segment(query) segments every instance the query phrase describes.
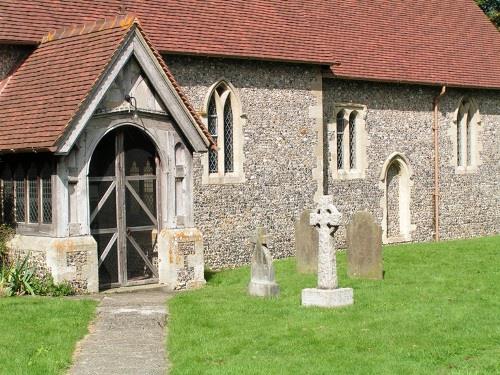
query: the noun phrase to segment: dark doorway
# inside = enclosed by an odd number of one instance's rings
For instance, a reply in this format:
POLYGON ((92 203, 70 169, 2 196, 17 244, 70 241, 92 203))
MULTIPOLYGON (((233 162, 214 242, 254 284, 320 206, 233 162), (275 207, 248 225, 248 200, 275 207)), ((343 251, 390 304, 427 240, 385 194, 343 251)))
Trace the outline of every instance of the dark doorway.
POLYGON ((157 171, 159 167, 159 160, 155 146, 144 132, 132 126, 124 126, 107 134, 100 142, 94 151, 89 170, 89 199, 91 232, 98 244, 99 268, 99 283, 101 289, 114 287, 158 282, 156 237, 158 230, 158 217, 157 213, 158 191, 157 171))

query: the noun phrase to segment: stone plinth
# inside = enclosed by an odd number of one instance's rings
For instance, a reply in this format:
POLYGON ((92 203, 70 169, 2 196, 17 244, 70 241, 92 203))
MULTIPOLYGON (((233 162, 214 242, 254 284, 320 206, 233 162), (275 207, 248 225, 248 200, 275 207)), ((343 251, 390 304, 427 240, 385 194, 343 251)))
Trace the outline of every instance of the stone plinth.
POLYGON ((312 273, 317 272, 318 260, 318 232, 309 224, 309 217, 313 210, 304 210, 295 224, 295 251, 297 266, 297 271, 300 273, 312 273))
POLYGON ((353 289, 351 288, 323 289, 313 288, 302 289, 302 305, 305 306, 330 307, 330 308, 337 307, 352 305, 354 300, 353 297, 353 289))
POLYGON ((165 285, 171 289, 194 289, 205 285, 204 274, 203 241, 201 232, 195 228, 186 228, 184 229, 163 229, 158 237, 158 262, 159 282, 165 285))
POLYGON ((276 282, 260 281, 251 281, 248 286, 248 290, 249 294, 253 296, 266 297, 278 296, 280 291, 279 286, 276 282))
POLYGON ((10 256, 17 257, 23 257, 29 254, 29 262, 34 266, 37 273, 41 276, 46 273, 50 273, 57 284, 63 281, 69 281, 77 291, 81 293, 95 293, 99 291, 98 276, 98 262, 97 245, 95 239, 91 236, 80 236, 56 238, 52 237, 24 235, 16 234, 7 244, 10 256))

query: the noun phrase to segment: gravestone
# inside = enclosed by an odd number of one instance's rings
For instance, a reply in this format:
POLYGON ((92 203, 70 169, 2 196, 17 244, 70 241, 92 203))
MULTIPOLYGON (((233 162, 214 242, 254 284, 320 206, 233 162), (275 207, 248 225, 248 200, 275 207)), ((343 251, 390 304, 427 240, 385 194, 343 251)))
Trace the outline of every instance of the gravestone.
POLYGON ((297 271, 301 273, 310 273, 317 272, 317 267, 318 261, 317 257, 318 245, 318 233, 309 223, 312 210, 305 209, 302 213, 299 218, 295 223, 295 250, 297 266, 297 271))
POLYGON ((382 238, 382 229, 371 213, 365 211, 355 213, 347 227, 347 252, 348 276, 354 278, 379 279, 383 279, 382 238))
POLYGON ((254 249, 251 262, 251 280, 248 286, 249 294, 253 296, 266 297, 277 296, 279 293, 279 287, 275 280, 274 268, 272 264, 273 260, 267 246, 267 234, 265 229, 259 227, 256 231, 256 236, 254 242, 254 249))
POLYGON ((341 214, 333 204, 333 196, 326 195, 321 197, 317 209, 310 216, 310 225, 314 226, 318 231, 319 238, 318 245, 318 284, 317 288, 302 289, 302 306, 337 307, 349 305, 353 303, 353 290, 350 288, 338 288, 338 282, 336 266, 336 250, 335 246, 334 235, 340 225, 342 216, 341 214))

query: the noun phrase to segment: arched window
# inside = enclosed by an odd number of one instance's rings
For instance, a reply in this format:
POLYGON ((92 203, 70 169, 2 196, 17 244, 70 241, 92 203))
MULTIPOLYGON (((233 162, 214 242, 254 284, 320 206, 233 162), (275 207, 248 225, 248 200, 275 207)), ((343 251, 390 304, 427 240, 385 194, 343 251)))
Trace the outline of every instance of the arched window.
POLYGON ((208 183, 235 183, 244 181, 242 166, 243 154, 242 124, 241 107, 238 99, 232 86, 225 81, 220 81, 211 88, 206 105, 206 117, 208 130, 217 144, 217 150, 210 150, 208 154, 207 167, 207 172, 203 180, 208 183))
MULTIPOLYGON (((211 135, 215 142, 217 142, 218 134, 218 121, 216 99, 214 94, 210 100, 208 110, 208 129, 211 135)), ((209 150, 209 173, 218 173, 218 152, 215 150, 209 150)))
POLYGON ((224 108, 224 172, 233 172, 233 162, 234 158, 233 147, 233 111, 231 105, 231 101, 230 96, 228 96, 225 103, 224 108))
POLYGON ((345 111, 341 111, 337 113, 336 119, 337 137, 337 169, 340 170, 344 169, 344 133, 346 121, 345 120, 345 111))
POLYGON ((349 117, 349 161, 350 169, 355 169, 356 167, 356 127, 357 111, 352 111, 349 117))
POLYGON ((456 166, 466 169, 475 166, 477 163, 477 130, 479 123, 479 112, 474 102, 470 98, 466 98, 461 101, 457 112, 456 123, 456 166))

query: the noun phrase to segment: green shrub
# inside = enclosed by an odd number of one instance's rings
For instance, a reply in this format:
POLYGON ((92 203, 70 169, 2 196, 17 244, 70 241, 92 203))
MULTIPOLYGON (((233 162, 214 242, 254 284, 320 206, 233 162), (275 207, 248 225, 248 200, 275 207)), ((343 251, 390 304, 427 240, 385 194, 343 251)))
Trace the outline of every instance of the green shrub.
POLYGON ((40 278, 36 276, 33 281, 33 290, 36 295, 47 296, 52 296, 56 297, 63 296, 74 295, 75 291, 74 287, 67 281, 64 281, 60 283, 55 283, 51 275, 46 275, 40 278))
POLYGON ((0 296, 11 296, 28 294, 46 296, 60 296, 75 295, 75 289, 67 280, 60 283, 55 283, 51 275, 47 275, 40 277, 35 274, 34 267, 30 266, 28 261, 29 254, 22 260, 17 260, 14 262, 6 262, 0 266, 0 296))
POLYGON ((23 295, 27 293, 32 295, 35 294, 32 285, 33 280, 35 276, 34 273, 34 269, 28 263, 29 254, 23 260, 17 259, 15 262, 5 263, 0 267, 0 289, 2 289, 4 294, 9 296, 18 295, 23 295))
POLYGON ((6 262, 7 252, 6 242, 11 239, 14 234, 14 229, 11 227, 5 224, 0 224, 0 266, 4 263, 6 262))

